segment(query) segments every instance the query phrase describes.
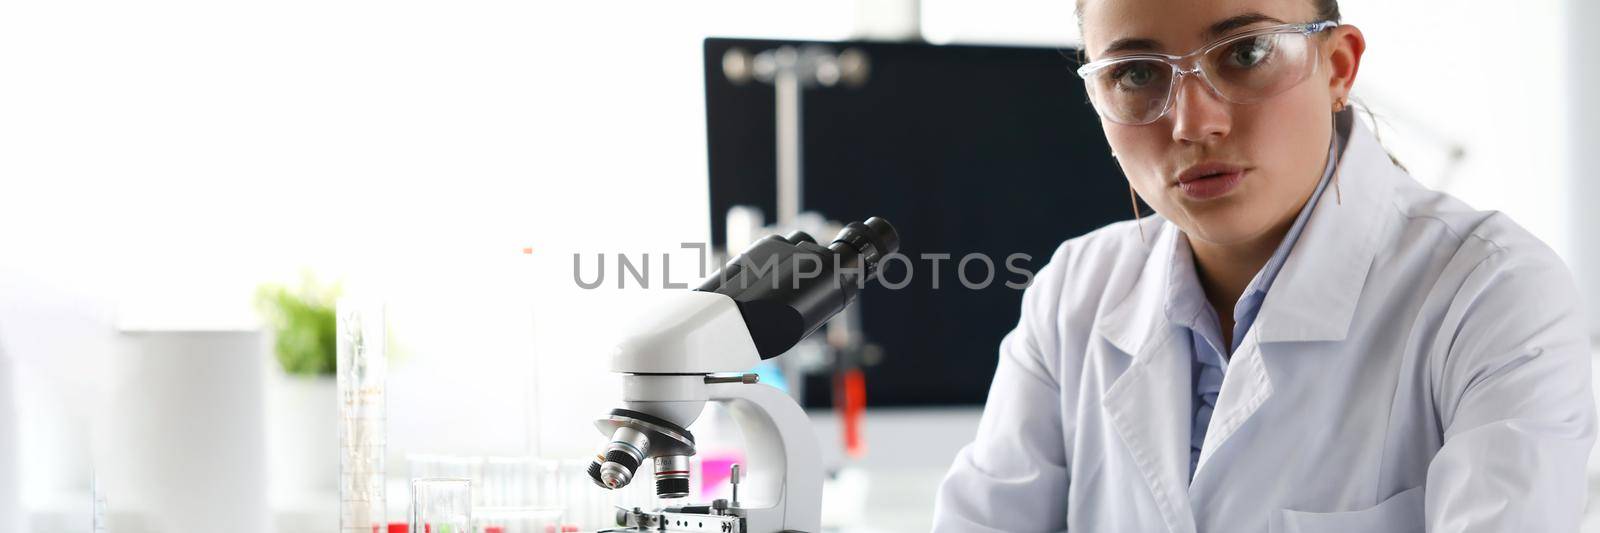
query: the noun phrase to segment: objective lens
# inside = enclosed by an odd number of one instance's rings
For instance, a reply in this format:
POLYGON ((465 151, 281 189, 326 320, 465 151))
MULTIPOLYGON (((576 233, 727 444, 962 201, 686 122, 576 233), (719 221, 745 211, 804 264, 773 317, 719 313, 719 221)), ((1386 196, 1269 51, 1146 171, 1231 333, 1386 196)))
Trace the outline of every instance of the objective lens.
POLYGON ((588 475, 596 484, 608 489, 617 489, 626 486, 631 480, 639 466, 648 455, 650 444, 647 435, 630 427, 619 427, 613 434, 612 440, 603 446, 588 469, 588 475))
POLYGON ((655 466, 656 490, 658 497, 670 499, 675 498, 681 498, 687 496, 689 491, 689 456, 677 455, 671 456, 660 456, 655 458, 655 466))

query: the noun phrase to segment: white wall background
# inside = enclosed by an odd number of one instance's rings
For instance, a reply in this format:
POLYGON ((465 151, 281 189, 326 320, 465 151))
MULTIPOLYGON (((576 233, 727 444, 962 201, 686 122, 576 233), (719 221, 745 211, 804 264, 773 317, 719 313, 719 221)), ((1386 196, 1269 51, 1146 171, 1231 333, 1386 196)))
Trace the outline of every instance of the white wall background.
MULTIPOLYGON (((836 39, 852 32, 854 8, 850 1, 796 2, 282 2, 226 5, 168 0, 144 2, 10 3, 0 8, 0 161, 4 161, 0 215, 6 263, 116 295, 126 323, 226 327, 253 323, 247 297, 261 279, 286 277, 304 264, 342 273, 381 265, 386 272, 429 270, 468 250, 514 251, 524 244, 547 248, 581 238, 611 246, 674 243, 704 234, 704 152, 699 43, 706 34, 836 39)), ((1346 20, 1365 29, 1370 45, 1357 90, 1398 132, 1385 139, 1424 182, 1445 186, 1476 206, 1506 210, 1565 253, 1570 246, 1561 197, 1567 162, 1564 3, 1552 0, 1518 3, 1345 0, 1346 20), (1441 153, 1452 144, 1466 149, 1463 162, 1448 174, 1441 153)), ((1076 25, 1066 0, 926 1, 923 30, 934 41, 1058 45, 1076 42, 1076 25)))
MULTIPOLYGON (((606 335, 643 296, 616 290, 579 291, 570 280, 572 252, 674 253, 675 278, 697 266, 677 244, 707 238, 701 40, 708 35, 832 39, 849 36, 857 6, 852 0, 655 2, 635 1, 309 1, 100 1, 0 3, 0 265, 37 285, 58 287, 114 311, 114 323, 135 329, 232 329, 256 324, 248 302, 259 281, 292 278, 304 266, 379 288, 438 316, 420 354, 395 368, 397 384, 428 375, 462 393, 441 398, 393 398, 397 445, 488 453, 582 454, 593 441, 585 422, 610 405, 603 356, 606 335), (478 421, 434 431, 447 416, 478 421), (472 379, 501 371, 491 384, 472 379)), ((1504 210, 1570 258, 1580 239, 1569 191, 1579 148, 1569 140, 1573 96, 1564 15, 1586 0, 1344 1, 1345 20, 1364 29, 1370 43, 1356 91, 1383 116, 1385 141, 1424 183, 1440 186, 1480 208, 1504 210), (1446 156, 1453 146, 1466 155, 1453 167, 1446 156)), ((921 23, 933 42, 1068 45, 1078 40, 1069 0, 925 0, 921 23)), ((12 351, 18 373, 29 372, 43 355, 12 351)))

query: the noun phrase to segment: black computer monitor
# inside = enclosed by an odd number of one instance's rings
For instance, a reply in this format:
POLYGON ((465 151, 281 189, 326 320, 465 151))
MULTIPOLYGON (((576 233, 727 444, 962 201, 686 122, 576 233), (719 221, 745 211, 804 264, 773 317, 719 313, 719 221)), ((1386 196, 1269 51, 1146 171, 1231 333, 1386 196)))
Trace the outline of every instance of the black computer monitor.
MULTIPOLYGON (((939 290, 933 289, 931 263, 917 261, 912 284, 901 290, 867 289, 861 300, 863 330, 885 355, 879 364, 865 368, 870 406, 977 404, 984 401, 995 366, 999 341, 1017 322, 1022 292, 1006 288, 1000 281, 1019 279, 997 263, 997 281, 984 290, 967 290, 956 276, 954 261, 970 253, 985 253, 999 261, 1016 252, 1031 255, 1025 267, 1037 271, 1062 241, 1132 215, 1127 184, 1111 156, 1098 120, 1075 74, 1074 49, 858 42, 831 43, 713 38, 704 44, 711 222, 714 246, 722 247, 728 208, 738 205, 759 206, 771 220, 776 202, 774 89, 769 83, 733 83, 723 73, 723 55, 735 46, 754 54, 786 45, 824 44, 836 50, 855 47, 869 57, 870 75, 862 87, 816 87, 803 91, 803 207, 842 222, 880 215, 895 223, 903 238, 902 251, 914 259, 925 253, 950 254, 954 259, 940 263, 939 290)), ((824 376, 807 379, 805 404, 822 407, 830 403, 830 381, 824 376)), ((969 281, 980 281, 983 265, 969 263, 969 281)))

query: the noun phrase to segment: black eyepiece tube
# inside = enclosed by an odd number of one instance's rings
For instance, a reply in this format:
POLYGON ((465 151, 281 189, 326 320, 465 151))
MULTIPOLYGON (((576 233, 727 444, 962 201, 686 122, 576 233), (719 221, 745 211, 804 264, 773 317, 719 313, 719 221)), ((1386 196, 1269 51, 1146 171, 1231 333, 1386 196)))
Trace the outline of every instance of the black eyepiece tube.
POLYGON ((851 222, 835 238, 828 248, 836 253, 858 257, 859 260, 848 264, 849 269, 864 266, 867 278, 872 279, 882 258, 897 251, 899 247, 899 234, 887 220, 872 216, 864 222, 851 222))
POLYGON ((771 236, 758 241, 711 276, 697 290, 722 294, 734 299, 763 359, 782 354, 850 304, 866 283, 876 278, 879 264, 883 258, 899 250, 899 234, 887 220, 874 217, 862 222, 850 222, 825 248, 803 232, 793 232, 788 237, 771 236))

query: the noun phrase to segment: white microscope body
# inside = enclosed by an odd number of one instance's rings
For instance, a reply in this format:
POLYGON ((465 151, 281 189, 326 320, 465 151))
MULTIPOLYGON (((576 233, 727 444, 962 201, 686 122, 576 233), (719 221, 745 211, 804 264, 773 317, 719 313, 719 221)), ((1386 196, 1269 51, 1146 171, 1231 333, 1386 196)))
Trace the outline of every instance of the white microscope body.
POLYGON ((724 382, 710 376, 753 369, 761 360, 732 299, 713 293, 686 291, 674 299, 661 320, 649 325, 645 333, 624 344, 612 359, 612 371, 624 373, 623 403, 630 410, 652 414, 686 428, 700 415, 707 400, 725 404, 746 438, 747 499, 742 504, 745 531, 761 532, 793 530, 811 532, 820 531, 822 466, 817 439, 803 410, 788 395, 771 386, 741 380, 724 382))
POLYGON ((898 248, 898 236, 888 222, 875 218, 847 226, 827 249, 802 233, 765 238, 708 279, 699 289, 677 293, 620 343, 612 357, 611 370, 624 374, 623 405, 595 424, 610 439, 589 467, 589 476, 601 487, 615 490, 630 483, 647 458, 653 460, 658 497, 679 499, 689 493, 689 457, 695 453, 693 435, 686 429, 699 417, 707 401, 724 404, 737 423, 747 445, 743 501, 735 484, 734 501, 649 510, 621 510, 617 525, 645 530, 733 533, 820 532, 823 467, 817 439, 805 413, 791 397, 742 373, 787 350, 848 304, 866 281, 875 277, 878 260, 898 248))

